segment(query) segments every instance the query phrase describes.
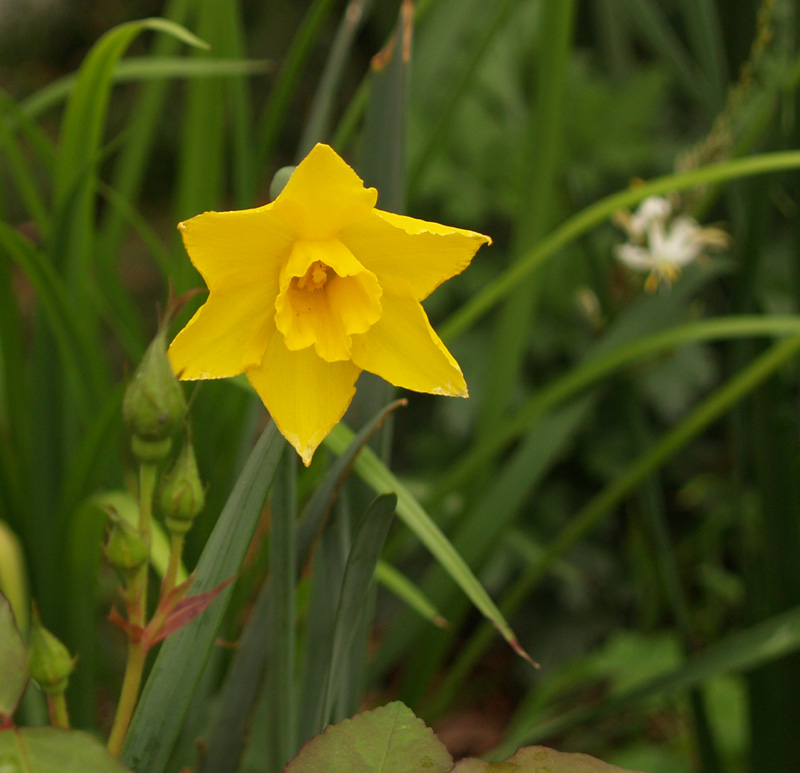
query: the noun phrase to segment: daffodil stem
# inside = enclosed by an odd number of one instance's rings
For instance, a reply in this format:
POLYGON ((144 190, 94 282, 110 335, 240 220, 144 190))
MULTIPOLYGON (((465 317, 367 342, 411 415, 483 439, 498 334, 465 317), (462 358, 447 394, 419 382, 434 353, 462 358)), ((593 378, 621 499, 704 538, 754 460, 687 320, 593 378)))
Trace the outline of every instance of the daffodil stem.
MULTIPOLYGON (((140 636, 132 633, 129 642, 127 663, 120 697, 107 749, 114 758, 119 756, 138 698, 146 655, 140 636)), ((142 463, 140 469, 139 504, 139 536, 150 552, 151 535, 152 505, 157 476, 156 464, 142 463)), ((131 579, 127 589, 128 622, 136 629, 143 630, 146 625, 149 560, 146 560, 131 579)))
POLYGON ((65 692, 60 693, 47 696, 47 701, 48 713, 50 724, 54 727, 62 729, 70 729, 69 715, 66 701, 65 692))

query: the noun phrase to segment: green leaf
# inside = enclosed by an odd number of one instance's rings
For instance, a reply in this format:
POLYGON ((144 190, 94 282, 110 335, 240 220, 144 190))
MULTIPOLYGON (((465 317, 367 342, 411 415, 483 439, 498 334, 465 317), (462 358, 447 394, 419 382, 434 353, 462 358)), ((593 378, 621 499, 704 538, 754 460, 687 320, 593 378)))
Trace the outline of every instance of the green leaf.
POLYGON ((13 728, 0 731, 0 770, 9 773, 120 773, 129 770, 111 757, 105 749, 95 738, 84 732, 44 727, 31 728, 13 728))
POLYGON ((298 145, 296 156, 298 160, 304 158, 317 142, 328 142, 332 114, 343 76, 350 60, 350 54, 358 32, 370 9, 373 0, 363 0, 359 3, 350 3, 343 14, 318 84, 317 90, 298 145))
MULTIPOLYGON (((510 645, 522 656, 529 659, 520 646, 512 630, 499 610, 468 566, 447 538, 405 486, 397 479, 370 448, 364 448, 356 459, 355 468, 360 477, 378 493, 394 492, 398 495, 397 514, 415 534, 475 605, 495 626, 510 645)), ((341 423, 326 437, 326 445, 337 453, 342 453, 353 436, 352 431, 341 423)))
POLYGON ((501 762, 492 763, 473 758, 463 759, 454 767, 452 773, 508 773, 516 770, 520 773, 541 771, 543 773, 620 773, 626 769, 604 763, 593 757, 584 754, 559 752, 542 746, 531 746, 520 749, 511 757, 501 762))
POLYGON ((365 122, 360 169, 366 184, 377 188, 380 196, 381 208, 393 212, 401 213, 405 211, 406 197, 406 131, 410 90, 411 64, 411 48, 413 33, 413 6, 407 2, 401 5, 392 39, 385 49, 373 58, 371 68, 371 82, 365 122))
POLYGON ((441 628, 449 628, 449 623, 442 615, 439 610, 420 589, 417 585, 391 565, 383 561, 378 561, 375 572, 375 578, 382 586, 393 594, 424 619, 441 628))
POLYGON ((5 718, 10 718, 14 712, 24 691, 28 680, 27 661, 27 651, 21 636, 18 630, 10 604, 4 595, 0 592, 0 726, 5 718))
POLYGON ((444 342, 453 341, 511 292, 531 273, 566 246, 596 226, 607 221, 616 211, 632 207, 649 196, 667 194, 741 178, 793 169, 800 167, 800 151, 784 151, 739 158, 685 172, 661 176, 650 181, 608 196, 583 209, 552 230, 536 244, 526 251, 512 267, 487 284, 456 311, 438 330, 444 342))
POLYGON ((107 112, 114 71, 119 60, 134 38, 146 29, 164 32, 191 45, 205 48, 205 44, 181 26, 163 19, 152 18, 120 25, 105 34, 92 48, 82 65, 71 93, 61 127, 53 184, 55 208, 63 229, 74 229, 61 240, 55 240, 60 248, 69 247, 65 255, 54 255, 70 267, 72 282, 80 284, 84 280, 82 271, 89 259, 85 246, 86 235, 91 232, 92 208, 92 183, 90 171, 97 161, 107 112))
MULTIPOLYGON (((267 660, 269 650, 264 646, 274 612, 271 605, 273 579, 271 575, 262 587, 249 621, 242 634, 239 645, 233 657, 207 739, 207 751, 201 770, 216 773, 236 769, 244 745, 247 727, 267 660)), ((298 526, 296 540, 295 570, 305 564, 333 500, 350 470, 354 457, 386 417, 387 413, 401 405, 399 401, 388 406, 374 417, 359 433, 345 452, 330 467, 324 479, 317 487, 303 510, 298 526)), ((258 734, 251 739, 251 749, 257 743, 259 752, 267 755, 273 739, 258 734)), ((240 381, 236 384, 250 389, 249 383, 240 381)))
MULTIPOLYGON (((230 585, 207 611, 165 642, 155 662, 133 718, 123 751, 123 759, 138 771, 164 770, 194 693, 215 642, 232 590, 230 585)), ((211 589, 239 572, 277 468, 285 444, 273 422, 269 424, 251 454, 234 490, 224 508, 197 565, 191 591, 198 594, 211 589)))
MULTIPOLYGON (((270 63, 264 60, 220 59, 192 59, 168 56, 153 56, 149 57, 131 57, 117 63, 112 75, 113 83, 148 81, 161 79, 219 77, 262 74, 270 70, 270 63)), ((22 103, 22 110, 30 117, 38 116, 67 98, 75 87, 77 75, 69 75, 56 80, 35 92, 22 103)))
POLYGON ((317 711, 317 729, 321 730, 329 720, 334 698, 338 694, 346 665, 347 654, 353 642, 365 609, 364 601, 365 591, 372 580, 377 562, 385 541, 397 504, 397 496, 393 493, 380 495, 371 503, 358 524, 344 570, 333 632, 327 654, 328 659, 328 670, 326 684, 320 693, 317 711))
POLYGON ((505 749, 527 741, 553 737, 579 724, 584 726, 598 718, 620 710, 632 708, 656 696, 669 696, 701 684, 718 674, 747 671, 786 656, 800 649, 800 607, 795 607, 787 612, 774 616, 751 627, 731 634, 724 639, 689 657, 680 667, 620 694, 608 698, 596 705, 582 705, 556 716, 519 729, 500 748, 505 749))
POLYGON ((390 773, 394 771, 434 773, 444 773, 452 769, 453 761, 443 744, 438 741, 431 730, 402 703, 394 702, 380 708, 365 712, 331 727, 305 745, 285 769, 285 773, 376 773, 390 773))

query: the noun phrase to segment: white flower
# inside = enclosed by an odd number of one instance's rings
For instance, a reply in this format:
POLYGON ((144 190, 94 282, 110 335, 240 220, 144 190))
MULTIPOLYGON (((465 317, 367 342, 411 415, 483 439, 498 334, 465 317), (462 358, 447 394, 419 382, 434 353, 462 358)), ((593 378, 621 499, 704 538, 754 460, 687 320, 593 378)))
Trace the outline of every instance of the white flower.
POLYGON ((668 286, 677 279, 683 267, 696 259, 708 248, 725 248, 729 243, 729 235, 717 227, 702 228, 692 217, 681 215, 669 220, 672 209, 670 202, 662 197, 650 197, 644 201, 633 215, 625 213, 616 218, 629 234, 630 242, 615 247, 615 256, 632 270, 649 274, 644 288, 652 293, 662 281, 668 286))
POLYGON ((625 227, 632 241, 640 241, 645 238, 649 229, 657 223, 664 224, 672 213, 672 205, 668 199, 658 196, 651 196, 644 200, 633 214, 628 217, 625 227))

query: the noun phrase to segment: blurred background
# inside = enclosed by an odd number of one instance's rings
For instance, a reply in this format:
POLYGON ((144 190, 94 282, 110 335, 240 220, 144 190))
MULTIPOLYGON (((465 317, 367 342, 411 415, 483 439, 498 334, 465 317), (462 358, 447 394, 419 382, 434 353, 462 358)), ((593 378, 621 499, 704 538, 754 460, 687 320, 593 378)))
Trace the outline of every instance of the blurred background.
MULTIPOLYGON (((673 284, 645 293, 645 278, 615 260, 614 250, 627 236, 607 215, 550 250, 488 313, 457 329, 451 316, 593 203, 645 179, 750 155, 798 148, 798 5, 796 0, 433 0, 418 3, 405 123, 405 193, 377 205, 492 235, 467 272, 432 295, 425 307, 464 370, 472 397, 464 402, 414 394, 395 420, 391 467, 418 497, 505 611, 524 648, 542 665, 533 671, 483 621, 404 527, 393 529, 384 558, 418 584, 452 627, 436 629, 386 591, 380 591, 360 706, 400 698, 433 726, 456 756, 540 742, 651 772, 800 770, 800 656, 800 375, 796 356, 781 355, 758 377, 747 369, 777 350, 778 326, 754 334, 753 318, 797 321, 800 287, 797 171, 785 171, 684 190, 674 199, 676 209, 730 233, 730 247, 697 260, 673 284), (652 337, 718 317, 746 320, 719 335, 677 334, 671 345, 646 344, 652 337), (638 341, 643 350, 614 367, 610 358, 638 341)), ((170 283, 178 293, 203 285, 184 255, 174 224, 201 211, 262 205, 275 170, 294 162, 345 13, 361 12, 321 132, 371 183, 359 103, 365 73, 395 27, 399 3, 203 0, 79 2, 0 0, 1 218, 44 255, 59 255, 52 150, 61 140, 64 97, 57 85, 77 70, 98 38, 117 24, 151 15, 172 18, 212 45, 204 52, 147 32, 131 42, 103 125, 91 243, 66 248, 92 254, 90 272, 98 375, 83 414, 64 419, 75 385, 58 360, 37 284, 4 244, 0 377, 0 515, 23 543, 33 592, 52 626, 81 656, 72 705, 79 726, 103 727, 119 676, 121 647, 103 616, 112 592, 111 579, 92 591, 101 558, 82 552, 99 533, 95 516, 76 516, 96 489, 123 487, 132 466, 115 412, 121 383, 152 335, 170 283), (181 73, 177 60, 246 61, 240 70, 181 73), (99 631, 89 650, 80 631, 99 631)), ((188 563, 196 560, 264 416, 250 396, 226 383, 204 383, 192 402, 197 450, 208 493, 207 510, 190 536, 188 563)), ((264 569, 264 545, 257 544, 225 630, 235 640, 264 569)), ((322 459, 301 480, 301 496, 320 478, 322 459)))

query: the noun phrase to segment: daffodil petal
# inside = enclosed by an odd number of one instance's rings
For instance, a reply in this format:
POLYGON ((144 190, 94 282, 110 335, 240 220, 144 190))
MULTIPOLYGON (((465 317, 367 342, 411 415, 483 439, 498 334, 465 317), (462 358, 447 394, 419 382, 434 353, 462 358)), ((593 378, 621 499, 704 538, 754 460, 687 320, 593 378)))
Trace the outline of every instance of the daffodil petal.
POLYGON ((271 337, 261 366, 247 371, 248 379, 261 398, 280 431, 296 450, 306 465, 310 464, 313 453, 332 428, 341 420, 355 393, 355 383, 361 370, 349 361, 328 363, 317 356, 313 347, 297 351, 286 349, 281 333, 277 331, 271 337))
POLYGON ((272 212, 273 204, 257 208, 227 212, 205 212, 179 224, 179 230, 191 261, 201 274, 209 289, 213 290, 229 277, 256 274, 270 280, 277 277, 280 268, 287 258, 295 237, 285 223, 272 212))
POLYGON ((282 192, 273 203, 275 212, 295 233, 299 239, 322 240, 333 238, 344 226, 367 217, 377 201, 377 191, 373 188, 365 188, 362 181, 351 167, 327 145, 317 144, 295 169, 282 192))
POLYGON ((260 362, 267 344, 269 333, 274 326, 271 302, 274 294, 269 285, 277 285, 276 278, 273 282, 253 283, 243 286, 229 283, 212 291, 207 300, 178 334, 169 348, 168 354, 174 371, 181 379, 188 380, 231 377, 241 373, 247 368, 260 362))
POLYGON ((467 397, 467 387, 460 368, 431 326, 424 310, 415 297, 408 283, 397 280, 383 281, 382 316, 365 334, 352 336, 352 360, 359 368, 372 372, 395 385, 416 391, 452 396, 467 397))
POLYGON ((461 272, 468 266, 477 250, 484 244, 491 243, 491 239, 479 233, 455 228, 374 209, 367 219, 349 225, 340 232, 340 238, 363 266, 382 278, 386 276, 405 280, 409 283, 417 300, 424 299, 443 282, 461 272))

